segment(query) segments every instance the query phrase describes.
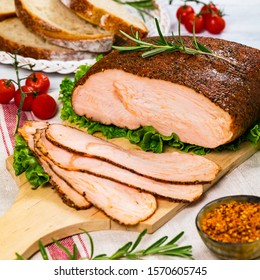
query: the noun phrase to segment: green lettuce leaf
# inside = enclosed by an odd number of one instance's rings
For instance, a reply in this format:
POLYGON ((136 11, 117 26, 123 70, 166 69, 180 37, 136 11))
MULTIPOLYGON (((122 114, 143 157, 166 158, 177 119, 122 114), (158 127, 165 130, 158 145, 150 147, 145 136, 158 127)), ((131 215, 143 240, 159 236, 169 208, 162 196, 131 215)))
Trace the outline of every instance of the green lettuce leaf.
POLYGON ((27 179, 33 186, 33 189, 35 189, 49 181, 49 176, 45 173, 43 169, 36 159, 33 154, 28 147, 26 142, 22 136, 16 133, 15 138, 14 157, 13 166, 15 173, 16 177, 17 176, 24 172, 27 179))
POLYGON ((81 128, 85 128, 89 134, 93 134, 96 132, 100 132, 108 139, 122 137, 127 138, 130 142, 139 146, 145 151, 151 151, 157 153, 162 153, 166 144, 167 145, 176 148, 184 152, 192 152, 199 155, 204 155, 212 151, 220 152, 226 150, 236 151, 242 142, 249 141, 256 147, 258 145, 260 138, 260 121, 255 124, 254 127, 249 130, 243 135, 231 143, 226 144, 213 149, 206 148, 182 142, 175 133, 167 137, 157 132, 153 127, 149 126, 141 127, 135 130, 132 130, 124 128, 120 128, 113 125, 105 125, 89 120, 83 116, 78 116, 73 110, 71 102, 71 96, 73 87, 78 79, 87 72, 91 67, 87 65, 84 65, 79 67, 79 68, 75 75, 75 80, 73 81, 65 77, 60 86, 60 91, 59 98, 63 105, 61 112, 61 119, 66 120, 76 125, 81 128))

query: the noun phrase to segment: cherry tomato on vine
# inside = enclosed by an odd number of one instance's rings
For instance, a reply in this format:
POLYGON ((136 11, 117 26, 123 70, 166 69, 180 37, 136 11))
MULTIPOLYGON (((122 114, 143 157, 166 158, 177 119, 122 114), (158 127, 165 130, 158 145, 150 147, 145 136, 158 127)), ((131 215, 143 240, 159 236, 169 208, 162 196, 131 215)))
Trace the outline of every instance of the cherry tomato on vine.
POLYGON ((183 25, 188 15, 192 13, 193 14, 195 13, 193 8, 189 5, 183 5, 179 7, 176 13, 176 16, 179 21, 180 21, 183 25))
POLYGON ((200 13, 203 17, 206 22, 206 19, 210 16, 214 14, 219 14, 220 11, 219 10, 213 3, 209 3, 209 4, 206 5, 206 4, 201 8, 200 13))
POLYGON ((184 25, 185 27, 188 32, 193 33, 193 25, 195 29, 195 33, 199 33, 203 31, 204 29, 204 18, 199 14, 189 14, 186 19, 184 25))
POLYGON ((46 94, 48 91, 50 87, 50 82, 49 78, 45 74, 37 72, 33 72, 35 73, 31 73, 27 78, 25 82, 26 85, 29 86, 33 87, 38 93, 39 94, 46 94))
POLYGON ((210 15, 207 19, 205 23, 205 27, 207 31, 213 34, 217 34, 221 33, 224 29, 226 24, 225 25, 225 20, 218 14, 213 14, 215 15, 210 15))
MULTIPOLYGON (((22 91, 26 94, 26 96, 23 103, 22 108, 23 111, 31 111, 32 103, 35 97, 35 89, 32 87, 24 85, 24 86, 21 87, 22 91)), ((21 94, 20 89, 17 89, 14 96, 14 101, 17 107, 19 107, 21 100, 21 94)))
POLYGON ((0 104, 8 104, 13 98, 15 94, 15 87, 13 83, 9 80, 5 79, 0 79, 0 104))
POLYGON ((38 95, 33 101, 32 106, 32 111, 37 118, 44 120, 52 118, 55 114, 57 110, 57 105, 55 99, 51 96, 47 94, 40 94, 42 95, 38 95))

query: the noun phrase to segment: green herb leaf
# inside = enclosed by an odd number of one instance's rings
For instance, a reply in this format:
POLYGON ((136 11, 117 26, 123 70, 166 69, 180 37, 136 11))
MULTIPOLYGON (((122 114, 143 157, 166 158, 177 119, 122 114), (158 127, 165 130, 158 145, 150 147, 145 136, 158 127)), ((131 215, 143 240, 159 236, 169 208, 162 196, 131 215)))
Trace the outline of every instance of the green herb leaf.
POLYGON ((109 260, 109 257, 105 254, 102 254, 98 255, 91 259, 94 260, 109 260))
POLYGON ((161 245, 166 241, 168 237, 166 236, 165 236, 161 238, 157 241, 151 245, 145 250, 143 251, 143 255, 148 255, 153 252, 158 250, 158 246, 159 248, 160 246, 161 245))
POLYGON ((15 173, 16 177, 17 176, 24 172, 27 179, 33 186, 32 188, 35 189, 42 185, 43 185, 49 181, 49 176, 44 171, 42 167, 34 156, 33 154, 28 147, 26 142, 21 135, 17 134, 15 136, 15 144, 13 158, 14 156, 13 166, 15 173))
POLYGON ((86 64, 85 65, 81 65, 77 70, 75 74, 75 82, 76 82, 89 70, 91 66, 86 64))
POLYGON ((93 257, 94 251, 94 245, 93 240, 89 233, 83 229, 82 229, 84 233, 88 236, 90 244, 90 259, 94 258, 93 257))
POLYGON ((129 253, 130 253, 135 250, 140 243, 143 237, 147 232, 146 228, 145 230, 142 231, 138 236, 132 247, 128 252, 129 253))
POLYGON ((160 252, 161 255, 176 256, 187 258, 192 258, 192 246, 185 246, 181 247, 173 248, 172 250, 168 250, 166 251, 160 252))
POLYGON ((175 236, 172 240, 167 243, 166 245, 171 245, 177 242, 184 234, 184 232, 180 232, 179 234, 175 236))
POLYGON ((17 253, 15 254, 17 258, 15 259, 20 260, 24 260, 24 258, 19 254, 17 253))
POLYGON ((254 146, 255 147, 257 147, 259 143, 260 137, 260 122, 258 123, 251 129, 250 130, 246 135, 246 139, 250 141, 254 146))
POLYGON ((168 43, 162 33, 160 27, 158 19, 156 17, 155 22, 158 33, 159 36, 161 40, 161 43, 165 45, 168 45, 168 43))
MULTIPOLYGON (((66 247, 57 240, 53 238, 53 240, 52 238, 53 242, 65 252, 70 260, 75 260, 77 259, 77 255, 76 258, 74 254, 71 254, 71 253, 67 247, 66 247)), ((74 248, 73 253, 75 250, 74 248)))
POLYGON ((145 58, 156 55, 157 54, 165 52, 167 49, 163 48, 159 48, 161 49, 154 49, 147 51, 141 55, 143 56, 141 57, 145 58))
POLYGON ((46 249, 43 244, 41 240, 39 242, 39 247, 41 255, 44 261, 45 260, 49 260, 46 249))
POLYGON ((132 242, 129 242, 127 243, 116 251, 113 255, 110 256, 112 257, 109 257, 110 260, 121 259, 119 258, 126 257, 128 252, 128 251, 131 247, 132 246, 132 242))

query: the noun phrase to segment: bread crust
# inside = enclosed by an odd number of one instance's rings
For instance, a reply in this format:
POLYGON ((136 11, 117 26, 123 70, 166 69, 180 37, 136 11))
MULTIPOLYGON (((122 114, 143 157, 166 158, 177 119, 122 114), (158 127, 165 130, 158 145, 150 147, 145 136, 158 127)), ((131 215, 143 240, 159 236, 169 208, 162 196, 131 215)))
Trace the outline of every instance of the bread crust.
POLYGON ((16 13, 14 12, 8 12, 4 13, 0 13, 0 21, 2 21, 9 18, 16 17, 16 13))
MULTIPOLYGON (((64 48, 64 49, 60 48, 60 50, 56 49, 58 50, 44 48, 39 45, 39 47, 31 46, 30 43, 26 44, 16 42, 11 39, 0 34, 0 50, 8 52, 13 54, 16 53, 25 57, 30 57, 36 59, 59 60, 63 61, 76 60, 80 60, 84 59, 93 58, 93 54, 85 52, 80 52, 64 48)), ((12 28, 12 20, 20 20, 16 18, 5 19, 5 22, 10 22, 10 28, 12 28)), ((26 38, 26 34, 23 34, 25 38, 26 38)))
POLYGON ((102 52, 107 52, 111 50, 112 44, 114 39, 112 34, 74 34, 70 33, 63 29, 53 25, 42 19, 27 9, 21 0, 15 0, 16 12, 19 18, 26 27, 34 33, 50 41, 54 44, 71 49, 78 51, 102 52))
MULTIPOLYGON (((72 10, 78 15, 84 19, 105 29, 121 37, 123 36, 120 30, 124 31, 126 33, 131 34, 133 29, 133 33, 138 32, 140 38, 146 37, 149 32, 147 28, 144 23, 141 29, 138 25, 134 26, 122 19, 119 15, 109 14, 103 9, 94 5, 87 0, 71 0, 67 1, 65 0, 61 0, 64 4, 72 10)), ((142 22, 140 20, 139 24, 142 22)))

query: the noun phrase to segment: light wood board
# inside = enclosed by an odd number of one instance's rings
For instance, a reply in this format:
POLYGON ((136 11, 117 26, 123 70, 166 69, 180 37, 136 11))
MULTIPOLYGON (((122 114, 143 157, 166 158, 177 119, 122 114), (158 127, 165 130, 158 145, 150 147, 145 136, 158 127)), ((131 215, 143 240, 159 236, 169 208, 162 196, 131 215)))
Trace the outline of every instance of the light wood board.
MULTIPOLYGON (((0 259, 16 259, 15 253, 18 253, 27 259, 39 250, 38 243, 40 239, 45 246, 52 242, 52 238, 59 239, 78 233, 82 233, 82 229, 87 231, 108 230, 126 230, 139 232, 147 228, 147 233, 152 233, 171 219, 188 204, 171 202, 162 199, 158 199, 158 208, 153 216, 136 226, 124 226, 112 221, 105 215, 94 207, 87 210, 82 210, 78 211, 65 205, 55 191, 49 186, 41 187, 36 190, 32 190, 31 185, 27 181, 24 174, 15 177, 12 165, 12 156, 6 159, 6 167, 16 182, 19 187, 19 193, 14 203, 4 216, 0 218, 0 259)), ((237 152, 227 151, 219 153, 212 153, 206 156, 221 166, 221 171, 218 175, 215 181, 204 186, 204 191, 206 191, 216 183, 219 179, 253 155, 257 150, 249 143, 244 143, 237 152)))

